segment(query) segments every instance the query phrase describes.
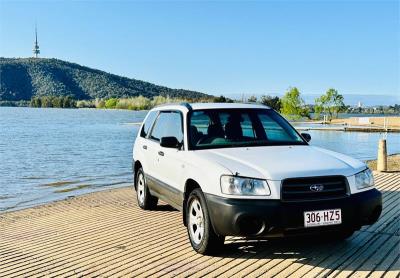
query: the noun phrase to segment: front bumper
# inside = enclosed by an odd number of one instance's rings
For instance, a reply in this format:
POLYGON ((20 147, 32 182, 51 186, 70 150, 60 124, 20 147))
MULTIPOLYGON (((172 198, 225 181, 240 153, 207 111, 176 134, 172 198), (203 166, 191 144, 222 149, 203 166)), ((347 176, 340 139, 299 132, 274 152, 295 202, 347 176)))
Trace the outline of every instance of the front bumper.
POLYGON ((210 194, 205 194, 209 211, 211 221, 215 232, 220 235, 229 236, 265 236, 272 235, 285 236, 293 234, 305 234, 323 231, 333 231, 347 229, 359 230, 361 226, 375 223, 381 214, 382 208, 382 197, 380 192, 376 189, 372 189, 367 191, 350 195, 344 198, 327 200, 319 200, 296 202, 286 202, 279 200, 239 199, 226 198, 210 194), (309 211, 329 209, 336 209, 339 208, 342 210, 342 224, 312 228, 304 228, 304 211, 309 211))

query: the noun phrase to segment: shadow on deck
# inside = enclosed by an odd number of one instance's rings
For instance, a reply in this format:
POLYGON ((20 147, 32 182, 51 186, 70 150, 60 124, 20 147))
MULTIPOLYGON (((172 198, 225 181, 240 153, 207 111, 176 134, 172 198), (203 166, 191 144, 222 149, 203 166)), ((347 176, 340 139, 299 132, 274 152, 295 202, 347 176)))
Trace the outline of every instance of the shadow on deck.
POLYGON ((102 277, 121 276, 184 277, 188 276, 255 277, 261 276, 272 277, 347 277, 351 276, 360 277, 398 277, 400 258, 399 250, 400 226, 400 173, 386 173, 375 175, 378 188, 382 191, 384 200, 383 212, 378 222, 357 232, 349 240, 338 242, 328 242, 323 238, 304 238, 248 240, 240 238, 227 238, 224 249, 216 256, 205 256, 195 253, 190 246, 179 212, 167 205, 160 205, 156 211, 143 211, 138 208, 132 188, 124 188, 90 194, 25 210, 0 214, 0 277, 67 276, 102 277))

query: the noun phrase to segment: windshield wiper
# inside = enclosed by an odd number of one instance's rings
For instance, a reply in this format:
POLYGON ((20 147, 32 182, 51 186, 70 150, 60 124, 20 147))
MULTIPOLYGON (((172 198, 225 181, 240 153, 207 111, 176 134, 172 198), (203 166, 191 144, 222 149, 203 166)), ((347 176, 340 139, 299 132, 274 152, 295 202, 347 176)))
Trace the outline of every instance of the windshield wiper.
POLYGON ((256 141, 250 141, 248 142, 233 143, 228 145, 235 147, 233 146, 240 147, 255 146, 268 144, 267 142, 263 141, 264 142, 256 141))
POLYGON ((249 142, 245 142, 234 144, 229 144, 229 146, 234 147, 243 147, 262 146, 270 146, 289 145, 305 145, 305 143, 304 142, 290 141, 283 141, 279 142, 269 141, 255 141, 251 142, 251 141, 249 142))

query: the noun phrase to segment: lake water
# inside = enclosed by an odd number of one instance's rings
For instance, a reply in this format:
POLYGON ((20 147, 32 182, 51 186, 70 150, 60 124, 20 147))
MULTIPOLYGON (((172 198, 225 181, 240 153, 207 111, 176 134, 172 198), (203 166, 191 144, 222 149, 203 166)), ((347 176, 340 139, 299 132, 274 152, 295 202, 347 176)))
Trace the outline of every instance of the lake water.
MULTIPOLYGON (((138 131, 139 126, 132 123, 141 122, 146 114, 145 111, 99 110, 91 109, 45 109, 0 107, 0 211, 17 209, 89 192, 129 185, 132 181, 131 161, 132 145, 138 131)), ((377 133, 322 131, 309 131, 312 137, 312 144, 353 156, 362 160, 375 159, 378 139, 383 135, 377 133)), ((400 153, 400 133, 387 134, 388 153, 400 153)))

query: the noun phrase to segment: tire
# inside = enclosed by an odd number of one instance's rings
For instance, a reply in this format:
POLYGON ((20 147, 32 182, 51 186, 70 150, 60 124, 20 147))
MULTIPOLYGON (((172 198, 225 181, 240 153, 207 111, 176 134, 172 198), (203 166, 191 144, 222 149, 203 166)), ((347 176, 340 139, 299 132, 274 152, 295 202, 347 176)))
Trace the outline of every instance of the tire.
POLYGON ((140 208, 144 209, 145 210, 151 210, 156 208, 157 207, 158 199, 150 194, 150 192, 147 186, 145 177, 144 172, 142 168, 139 168, 136 174, 136 190, 137 202, 140 208))
POLYGON ((201 254, 211 254, 216 252, 222 250, 224 241, 224 236, 218 236, 214 231, 210 219, 205 199, 201 189, 197 188, 192 191, 189 196, 185 208, 186 212, 186 216, 187 230, 190 242, 192 246, 195 251, 201 254))

